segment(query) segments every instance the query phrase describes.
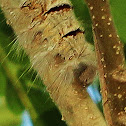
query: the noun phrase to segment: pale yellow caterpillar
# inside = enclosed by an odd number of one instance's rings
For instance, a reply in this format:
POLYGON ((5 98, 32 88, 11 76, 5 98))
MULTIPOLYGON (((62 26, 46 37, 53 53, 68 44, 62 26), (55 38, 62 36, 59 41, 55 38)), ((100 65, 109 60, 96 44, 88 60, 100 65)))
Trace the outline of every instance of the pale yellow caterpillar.
MULTIPOLYGON (((19 47, 23 47, 30 58, 33 67, 39 74, 47 88, 52 98, 59 107, 65 120, 66 120, 70 126, 84 126, 82 125, 88 126, 87 119, 96 118, 102 120, 101 115, 93 109, 94 107, 91 102, 91 108, 87 108, 87 107, 91 101, 88 96, 84 89, 86 85, 92 82, 96 72, 96 66, 95 55, 93 49, 91 45, 85 41, 84 34, 84 29, 81 28, 79 23, 75 17, 73 10, 72 4, 67 0, 16 0, 18 1, 12 0, 0 0, 0 3, 3 10, 8 21, 13 28, 17 36, 19 43, 19 47), (89 114, 86 115, 87 110, 89 114), (83 113, 80 112, 83 111, 83 113)), ((101 126, 97 119, 92 122, 92 126, 101 126)), ((101 121, 103 126, 106 125, 101 121)))

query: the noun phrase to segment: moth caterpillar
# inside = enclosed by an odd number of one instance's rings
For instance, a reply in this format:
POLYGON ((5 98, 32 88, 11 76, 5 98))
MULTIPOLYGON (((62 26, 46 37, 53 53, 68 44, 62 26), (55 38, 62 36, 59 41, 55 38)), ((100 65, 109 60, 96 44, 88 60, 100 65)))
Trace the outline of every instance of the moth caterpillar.
MULTIPOLYGON (((71 126, 77 126, 88 125, 87 119, 95 118, 102 116, 97 112, 91 108, 84 110, 89 104, 91 100, 87 98, 89 96, 83 88, 92 82, 94 77, 96 73, 96 66, 95 55, 92 47, 93 46, 86 42, 84 35, 84 29, 81 28, 79 23, 75 17, 73 10, 72 4, 67 0, 20 0, 15 2, 14 0, 0 0, 0 3, 3 10, 8 21, 13 28, 17 36, 19 43, 19 47, 24 48, 26 52, 29 56, 33 67, 38 73, 42 79, 48 90, 52 98, 59 107, 63 115, 65 120, 69 120, 68 123, 71 126), (86 112, 81 113, 82 110, 85 111, 89 111, 89 114, 87 116, 86 112), (94 113, 96 114, 94 118, 94 113)), ((97 120, 93 120, 93 126, 100 125, 97 120)), ((101 120, 103 118, 97 118, 101 120)), ((106 125, 103 122, 102 125, 106 125)))

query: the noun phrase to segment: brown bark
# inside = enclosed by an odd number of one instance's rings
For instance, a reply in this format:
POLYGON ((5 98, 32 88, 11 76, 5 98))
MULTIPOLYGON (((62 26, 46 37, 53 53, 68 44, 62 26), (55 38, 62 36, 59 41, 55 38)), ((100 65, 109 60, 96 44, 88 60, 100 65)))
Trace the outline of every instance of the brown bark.
POLYGON ((126 126, 126 73, 124 65, 125 57, 124 59, 123 47, 122 43, 121 43, 113 22, 111 16, 109 4, 107 0, 85 0, 87 4, 90 11, 91 16, 93 25, 94 37, 96 52, 98 63, 100 80, 102 93, 103 101, 104 113, 109 126, 126 126))

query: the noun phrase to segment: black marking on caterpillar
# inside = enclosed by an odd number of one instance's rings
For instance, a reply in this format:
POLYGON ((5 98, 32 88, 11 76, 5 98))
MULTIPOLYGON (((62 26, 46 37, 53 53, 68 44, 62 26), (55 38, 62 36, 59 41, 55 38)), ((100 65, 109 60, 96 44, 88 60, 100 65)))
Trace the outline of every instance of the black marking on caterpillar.
POLYGON ((87 64, 83 64, 81 62, 78 66, 78 68, 74 70, 74 74, 76 81, 78 81, 83 87, 87 87, 89 84, 93 82, 94 77, 96 73, 96 68, 93 66, 89 65, 89 67, 87 64))
POLYGON ((71 36, 75 36, 79 33, 84 33, 84 31, 83 31, 78 28, 77 30, 71 31, 62 37, 63 38, 64 37, 71 36))
POLYGON ((68 4, 62 4, 64 5, 56 6, 47 11, 45 14, 50 14, 51 12, 55 13, 54 12, 62 10, 64 11, 68 11, 73 8, 68 4))

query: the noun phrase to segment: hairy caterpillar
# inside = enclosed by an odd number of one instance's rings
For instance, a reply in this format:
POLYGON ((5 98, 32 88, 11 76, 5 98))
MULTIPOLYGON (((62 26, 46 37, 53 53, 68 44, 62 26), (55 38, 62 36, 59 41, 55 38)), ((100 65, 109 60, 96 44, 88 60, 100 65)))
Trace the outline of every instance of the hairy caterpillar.
MULTIPOLYGON (((13 15, 13 19, 10 19, 9 22, 13 22, 12 26, 15 30, 17 35, 18 35, 18 40, 21 41, 20 45, 27 49, 27 53, 31 55, 31 57, 33 64, 42 65, 41 67, 41 71, 39 67, 35 68, 42 73, 41 74, 46 76, 53 73, 56 71, 55 73, 60 73, 64 75, 65 71, 70 67, 72 67, 70 73, 73 74, 68 80, 70 79, 72 80, 68 83, 71 83, 74 77, 75 70, 79 69, 79 66, 81 66, 81 71, 84 72, 87 68, 87 66, 91 68, 92 72, 95 71, 95 64, 96 66, 94 52, 92 51, 92 47, 86 42, 85 42, 82 28, 79 26, 77 21, 74 16, 73 12, 72 7, 69 1, 61 1, 57 2, 56 0, 54 1, 41 1, 37 0, 39 1, 30 1, 24 2, 24 4, 20 7, 21 4, 19 4, 20 9, 16 8, 18 7, 14 7, 8 11, 10 11, 10 13, 8 13, 13 15), (40 59, 36 60, 37 54, 41 57, 40 59), (18 11, 22 11, 24 13, 18 13, 18 11), (47 75, 46 71, 49 72, 47 75), (31 52, 36 52, 34 53, 31 52)), ((54 78, 55 74, 54 73, 53 78, 54 78)))
MULTIPOLYGON (((90 99, 85 102, 84 100, 89 96, 85 92, 82 87, 84 87, 90 83, 91 83, 96 72, 96 68, 95 55, 92 49, 92 46, 85 41, 84 34, 84 30, 80 26, 77 20, 74 15, 72 5, 69 0, 23 0, 19 1, 9 0, 11 1, 5 0, 0 0, 1 6, 4 11, 8 21, 13 28, 18 38, 20 47, 23 47, 30 58, 34 68, 39 74, 43 80, 45 85, 47 86, 47 90, 49 91, 51 96, 56 103, 59 107, 64 117, 64 119, 69 120, 69 125, 74 126, 88 125, 87 119, 96 118, 100 116, 97 112, 94 118, 94 111, 91 107, 82 111, 88 111, 89 109, 89 113, 87 116, 86 112, 81 113, 82 109, 86 108, 90 102, 90 99), (81 95, 80 92, 84 92, 81 95), (82 118, 86 116, 88 118, 82 118), (81 120, 78 122, 75 120, 81 120)), ((98 125, 95 119, 92 126, 98 125)))

